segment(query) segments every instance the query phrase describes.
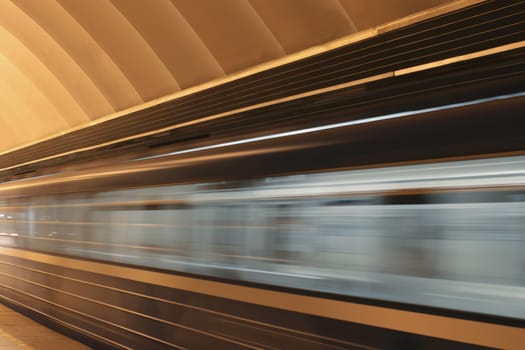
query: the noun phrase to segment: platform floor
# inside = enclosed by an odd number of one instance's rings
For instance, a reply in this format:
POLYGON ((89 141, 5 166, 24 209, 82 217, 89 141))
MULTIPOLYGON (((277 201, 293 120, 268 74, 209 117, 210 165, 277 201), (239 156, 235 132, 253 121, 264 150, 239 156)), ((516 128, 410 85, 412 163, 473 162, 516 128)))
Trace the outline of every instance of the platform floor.
POLYGON ((92 349, 87 346, 75 341, 40 324, 23 315, 12 310, 4 305, 0 304, 0 350, 55 350, 59 349, 66 350, 79 350, 92 349))

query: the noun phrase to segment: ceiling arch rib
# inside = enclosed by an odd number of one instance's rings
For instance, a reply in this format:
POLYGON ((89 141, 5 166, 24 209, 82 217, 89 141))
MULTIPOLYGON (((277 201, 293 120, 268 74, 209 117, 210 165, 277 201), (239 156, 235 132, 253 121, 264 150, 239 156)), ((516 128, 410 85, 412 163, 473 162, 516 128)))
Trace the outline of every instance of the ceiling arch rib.
POLYGON ((122 14, 109 1, 101 0, 82 1, 70 0, 59 0, 59 2, 76 20, 100 45, 112 59, 135 87, 145 102, 179 90, 178 84, 164 64, 140 34, 122 14))
POLYGON ((235 72, 285 55, 284 50, 252 6, 245 0, 225 0, 221 1, 211 0, 204 0, 197 2, 181 0, 172 0, 172 2, 185 18, 213 55, 227 74, 235 72))
MULTIPOLYGON (((53 1, 11 0, 53 37, 62 47, 79 65, 108 100, 114 110, 121 110, 142 103, 142 99, 134 87, 120 69, 100 46, 78 22, 57 2, 53 1)), ((99 117, 102 115, 95 115, 91 117, 99 117)))
POLYGON ((3 54, 17 69, 31 80, 35 86, 53 105, 58 111, 61 116, 67 120, 69 125, 72 126, 89 121, 89 116, 81 108, 73 96, 37 57, 15 37, 9 32, 0 26, 0 54, 3 54))
POLYGON ((70 91, 79 105, 86 114, 93 118, 115 112, 104 95, 94 84, 73 58, 40 26, 35 22, 24 12, 10 1, 0 1, 0 25, 8 31, 33 53, 49 70, 60 82, 66 89, 70 91))
POLYGON ((384 0, 339 0, 341 4, 355 24, 358 30, 364 30, 414 13, 423 10, 452 1, 450 0, 404 0, 400 1, 384 0))
POLYGON ((66 121, 49 101, 25 74, 17 69, 5 56, 0 55, 0 73, 2 77, 0 85, 2 108, 7 113, 6 120, 10 122, 10 125, 18 130, 23 131, 23 135, 18 134, 16 137, 21 137, 28 140, 51 134, 60 130, 66 129, 71 126, 66 121))
POLYGON ((186 88, 224 76, 225 74, 220 65, 193 29, 172 3, 168 0, 159 0, 152 2, 146 2, 139 0, 113 0, 111 1, 136 29, 153 49, 182 88, 186 88))
POLYGON ((355 32, 356 30, 355 26, 338 0, 326 0, 322 1, 310 0, 250 0, 251 4, 278 40, 286 53, 291 53, 330 41, 355 32))

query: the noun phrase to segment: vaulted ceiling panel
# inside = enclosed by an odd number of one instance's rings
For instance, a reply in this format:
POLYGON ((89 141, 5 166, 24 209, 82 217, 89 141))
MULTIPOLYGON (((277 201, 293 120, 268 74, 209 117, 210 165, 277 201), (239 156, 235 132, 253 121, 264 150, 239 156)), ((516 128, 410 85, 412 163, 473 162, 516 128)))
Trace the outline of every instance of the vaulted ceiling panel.
POLYGON ((449 2, 451 0, 393 0, 339 0, 349 15, 353 20, 358 30, 362 30, 406 16, 422 10, 428 9, 435 6, 449 2))
MULTIPOLYGON (((18 113, 15 103, 20 102, 19 100, 10 100, 10 96, 1 94, 0 97, 0 104, 2 104, 2 108, 0 111, 0 123, 2 127, 0 134, 2 138, 1 143, 8 149, 16 147, 20 143, 29 143, 41 136, 39 130, 33 129, 31 123, 32 121, 31 116, 28 120, 22 119, 27 116, 18 114, 18 118, 14 116, 18 113)), ((7 84, 4 82, 0 81, 0 88, 5 89, 7 84)))
MULTIPOLYGON (((111 58, 80 24, 56 1, 46 0, 37 1, 29 0, 13 0, 15 4, 31 17, 39 25, 61 46, 82 69, 106 98, 114 110, 119 110, 139 104, 144 102, 134 87, 111 58)), ((93 119, 102 115, 91 115, 93 119)))
POLYGON ((12 126, 8 124, 6 116, 0 111, 0 149, 8 149, 16 147, 16 143, 13 141, 19 137, 16 129, 12 127, 12 126))
MULTIPOLYGON (((54 39, 48 32, 34 21, 31 17, 10 1, 2 1, 0 4, 0 25, 8 31, 15 37, 25 46, 52 72, 65 88, 71 91, 80 107, 90 116, 99 117, 113 112, 114 110, 103 93, 97 87, 90 78, 73 58, 54 39)), ((48 117, 41 114, 41 118, 45 119, 48 117)))
POLYGON ((143 37, 159 57, 182 88, 189 87, 221 77, 225 74, 220 65, 199 37, 173 4, 168 0, 158 0, 150 2, 139 0, 111 0, 117 8, 124 15, 143 37))
POLYGON ((121 12, 109 1, 103 0, 78 1, 74 0, 59 0, 60 4, 70 13, 81 26, 85 28, 106 52, 135 87, 144 101, 180 90, 178 84, 164 64, 145 40, 121 12))
POLYGON ((0 79, 0 91, 3 91, 0 98, 2 109, 5 117, 8 122, 19 130, 24 132, 21 136, 26 142, 40 135, 58 131, 73 126, 65 120, 65 119, 43 94, 41 90, 21 71, 4 56, 0 54, 0 72, 2 79, 0 79), (45 115, 46 119, 42 118, 41 115, 45 115), (13 125, 13 121, 17 122, 13 125))
POLYGON ((323 1, 311 0, 250 0, 251 4, 287 53, 291 53, 330 41, 352 33, 356 31, 355 26, 338 0, 327 0, 323 1))
POLYGON ((211 0, 201 0, 197 2, 182 0, 172 0, 172 1, 218 61, 226 73, 231 73, 267 61, 284 56, 285 52, 276 38, 249 2, 245 0, 225 0, 221 1, 211 0))
POLYGON ((72 126, 89 121, 89 117, 76 101, 70 90, 67 89, 48 68, 48 67, 14 36, 4 28, 0 26, 0 54, 4 55, 6 59, 31 80, 39 92, 45 95, 61 115, 69 121, 72 126))

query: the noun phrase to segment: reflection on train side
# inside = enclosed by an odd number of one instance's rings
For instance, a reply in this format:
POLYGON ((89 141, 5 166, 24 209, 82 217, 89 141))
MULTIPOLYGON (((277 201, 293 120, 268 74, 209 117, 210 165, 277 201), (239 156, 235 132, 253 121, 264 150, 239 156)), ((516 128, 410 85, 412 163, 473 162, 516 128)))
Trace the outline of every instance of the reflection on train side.
POLYGON ((1 244, 43 251, 240 280, 348 295, 399 301, 521 318, 525 318, 525 204, 524 176, 522 171, 499 171, 499 175, 467 171, 473 167, 455 164, 446 171, 429 166, 411 166, 381 169, 287 176, 240 182, 174 185, 93 193, 72 194, 8 200, 0 204, 0 220, 1 244))

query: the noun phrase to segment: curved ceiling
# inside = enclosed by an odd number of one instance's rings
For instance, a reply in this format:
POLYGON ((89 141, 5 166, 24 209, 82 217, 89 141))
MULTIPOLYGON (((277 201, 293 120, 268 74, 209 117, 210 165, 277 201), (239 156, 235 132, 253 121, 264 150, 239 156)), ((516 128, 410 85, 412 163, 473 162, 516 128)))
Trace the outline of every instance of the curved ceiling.
POLYGON ((276 0, 92 0, 88 1, 68 0, 1 0, 0 8, 0 152, 26 144, 163 96, 237 72, 255 65, 282 57, 446 2, 451 0, 276 0))

